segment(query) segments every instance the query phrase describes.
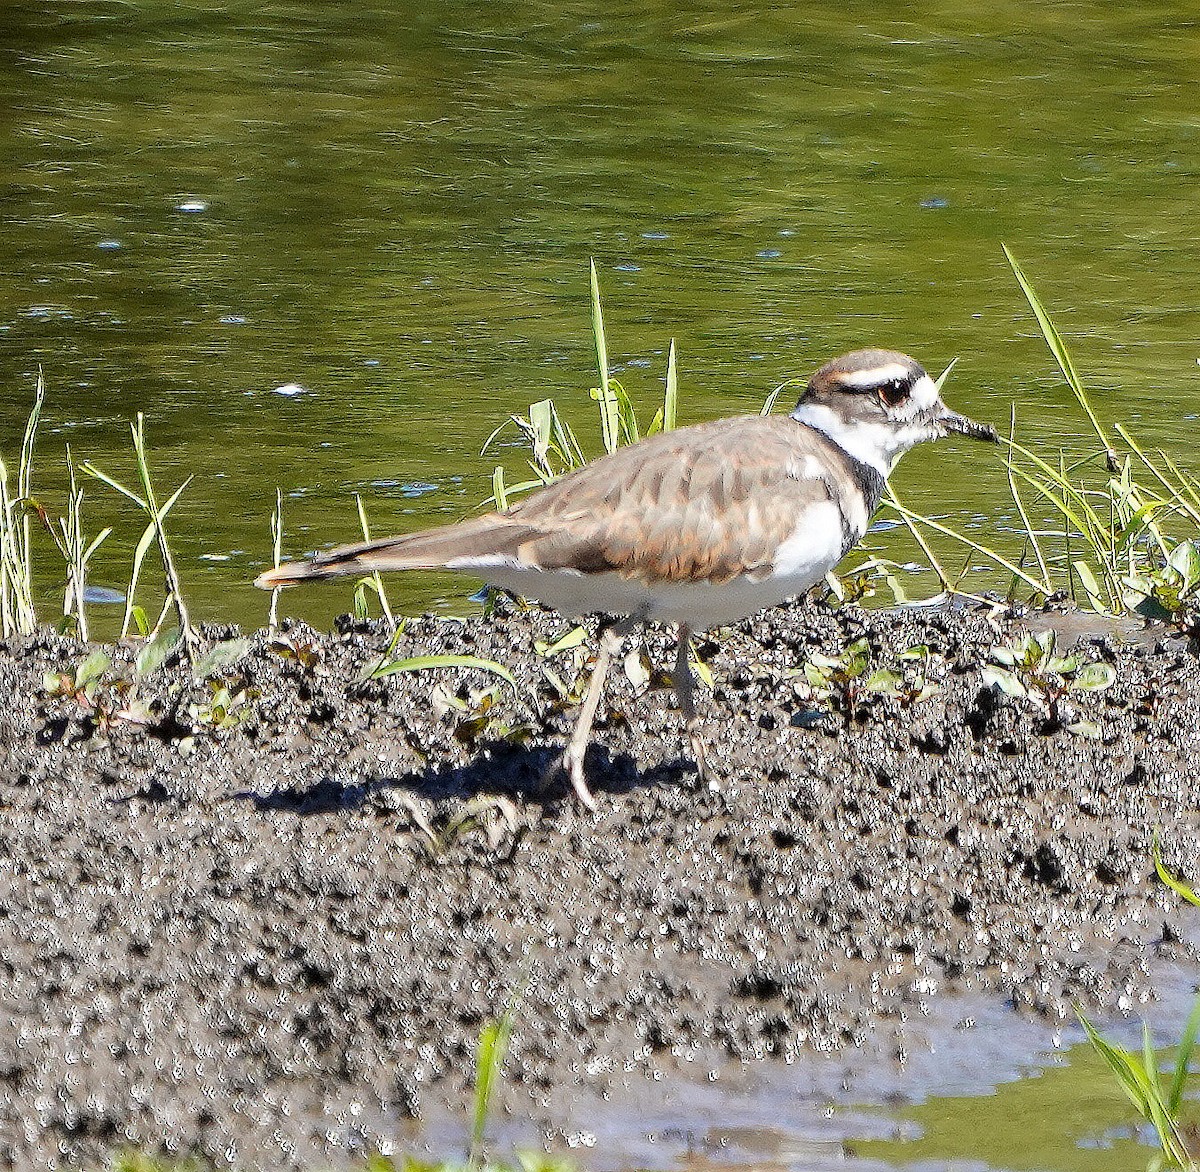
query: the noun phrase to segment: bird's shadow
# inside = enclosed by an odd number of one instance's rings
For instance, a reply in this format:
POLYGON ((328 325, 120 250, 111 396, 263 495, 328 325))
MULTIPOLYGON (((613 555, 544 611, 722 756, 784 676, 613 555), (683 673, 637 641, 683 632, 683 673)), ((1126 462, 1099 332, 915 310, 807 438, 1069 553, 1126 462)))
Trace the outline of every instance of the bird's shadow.
MULTIPOLYGON (((578 801, 564 773, 556 767, 562 751, 551 746, 525 747, 497 741, 484 744, 474 758, 466 764, 430 763, 426 768, 396 776, 384 776, 348 783, 326 775, 310 785, 291 785, 271 790, 244 790, 231 795, 233 799, 251 802, 259 810, 310 815, 328 814, 372 807, 386 812, 396 795, 405 795, 428 802, 483 797, 506 797, 528 804, 548 807, 578 801)), ((588 749, 584 770, 593 795, 621 795, 643 788, 685 784, 694 768, 684 759, 664 761, 642 770, 629 752, 610 754, 606 746, 594 744, 588 749)))

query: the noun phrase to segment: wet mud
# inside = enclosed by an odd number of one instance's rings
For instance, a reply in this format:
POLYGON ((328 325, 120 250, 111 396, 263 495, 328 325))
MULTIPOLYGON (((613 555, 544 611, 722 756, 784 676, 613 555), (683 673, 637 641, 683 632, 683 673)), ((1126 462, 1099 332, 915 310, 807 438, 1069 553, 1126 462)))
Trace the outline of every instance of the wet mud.
MULTIPOLYGON (((516 999, 517 1024, 506 1072, 506 1106, 553 1130, 576 1093, 593 1105, 696 1064, 733 1069, 839 1051, 897 1063, 917 1044, 929 1007, 985 996, 1014 1021, 1061 1021, 1073 1001, 1102 1012, 1147 1012, 1161 965, 1191 971, 1195 913, 1154 879, 1150 839, 1159 831, 1165 863, 1189 880, 1200 878, 1200 667, 1194 649, 1165 630, 1095 628, 1068 614, 782 608, 696 645, 714 680, 698 699, 719 790, 697 780, 661 668, 672 661, 665 635, 653 632, 613 673, 587 764, 597 812, 541 783, 568 730, 587 665, 587 647, 538 653, 570 629, 558 616, 505 604, 488 619, 409 621, 393 655, 471 655, 504 664, 516 683, 473 667, 359 678, 391 641, 382 625, 344 623, 330 636, 296 626, 252 636, 242 655, 200 681, 176 658, 138 680, 131 647, 109 648, 113 661, 90 693, 73 680, 89 649, 50 633, 0 647, 0 686, 10 701, 0 719, 0 1167, 95 1164, 125 1144, 246 1167, 334 1167, 396 1141, 409 1119, 468 1096, 480 1027, 516 999), (1065 695, 1052 716, 983 682, 989 649, 1047 624, 1117 675, 1108 690, 1065 695), (825 696, 801 670, 818 653, 834 659, 865 637, 870 666, 896 673, 882 693, 832 675, 825 696)), ((205 646, 237 633, 207 628, 205 646)))

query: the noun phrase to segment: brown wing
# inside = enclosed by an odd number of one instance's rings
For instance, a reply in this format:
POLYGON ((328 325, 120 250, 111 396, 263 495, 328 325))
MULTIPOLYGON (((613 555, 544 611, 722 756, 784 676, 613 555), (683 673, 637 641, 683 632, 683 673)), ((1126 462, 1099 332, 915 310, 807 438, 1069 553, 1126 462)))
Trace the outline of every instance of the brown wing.
POLYGON ((656 436, 606 456, 539 491, 508 510, 504 518, 537 532, 518 543, 518 560, 548 568, 613 569, 628 577, 652 581, 703 579, 719 582, 769 571, 779 544, 793 533, 806 508, 831 498, 826 480, 805 473, 811 456, 826 466, 830 445, 820 435, 785 418, 744 417, 703 424, 656 436))
POLYGON ((808 507, 831 498, 827 480, 805 472, 811 457, 833 475, 845 457, 821 435, 786 418, 743 417, 693 426, 650 438, 607 455, 537 491, 508 509, 444 527, 335 548, 308 562, 286 564, 261 575, 256 584, 264 588, 347 574, 441 567, 476 570, 485 578, 487 566, 517 563, 547 569, 610 570, 645 581, 723 580, 769 572, 779 543, 791 535, 808 507))

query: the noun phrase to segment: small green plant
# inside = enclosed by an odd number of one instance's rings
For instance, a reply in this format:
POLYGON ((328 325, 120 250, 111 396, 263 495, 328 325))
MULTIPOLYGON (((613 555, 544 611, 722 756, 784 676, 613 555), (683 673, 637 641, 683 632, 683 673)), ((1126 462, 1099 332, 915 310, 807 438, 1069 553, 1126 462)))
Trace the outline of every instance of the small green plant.
POLYGON ((208 680, 209 695, 205 700, 189 704, 189 714, 197 731, 221 732, 236 728, 253 714, 253 703, 260 694, 258 689, 247 687, 242 680, 208 680))
POLYGON ((500 1019, 488 1023, 481 1032, 476 1059, 476 1084, 472 1116, 471 1140, 468 1158, 468 1168, 477 1169, 483 1164, 486 1125, 495 1091, 510 1044, 515 1018, 515 1014, 511 1006, 500 1019))
POLYGON ((912 646, 898 654, 899 671, 883 667, 872 673, 868 680, 869 689, 877 694, 895 698, 905 707, 910 707, 930 699, 943 691, 943 685, 936 677, 944 665, 944 659, 925 644, 912 646))
MULTIPOLYGON (((1077 1009, 1077 1015, 1090 1043, 1103 1058, 1117 1082, 1140 1116, 1153 1126, 1161 1150, 1148 1163, 1148 1172, 1198 1172, 1200 1168, 1200 1131, 1194 1123, 1185 1123, 1180 1116, 1189 1077, 1189 1068, 1200 1026, 1200 998, 1196 998, 1176 1049, 1174 1070, 1169 1072, 1161 1070, 1148 1026, 1143 1023, 1143 1045, 1140 1053, 1125 1048, 1103 1037, 1090 1021, 1077 1009)), ((1200 908, 1200 896, 1168 870, 1162 861, 1157 833, 1153 838, 1152 856, 1160 880, 1192 905, 1200 908)))
POLYGON ((90 637, 86 615, 87 567, 92 557, 111 533, 111 527, 106 527, 88 543, 83 532, 83 509, 84 493, 77 483, 69 445, 65 449, 69 484, 67 503, 67 516, 58 518, 57 530, 41 506, 35 505, 43 523, 67 565, 67 580, 63 605, 64 620, 73 619, 77 636, 86 643, 90 637))
MULTIPOLYGON (((672 431, 677 425, 678 374, 674 339, 669 345, 663 402, 647 426, 640 427, 632 400, 622 384, 610 375, 597 272, 593 261, 590 267, 591 321, 599 384, 590 390, 590 397, 597 404, 601 438, 606 454, 660 431, 672 431)), ((511 423, 530 447, 529 465, 535 478, 507 485, 503 468, 497 465, 493 475, 493 494, 489 501, 499 509, 507 508, 510 496, 541 486, 586 463, 586 457, 573 429, 561 416, 552 400, 546 399, 531 404, 526 415, 513 415, 493 431, 484 444, 481 454, 485 454, 500 435, 511 423)))
POLYGON ((73 673, 57 672, 46 672, 43 677, 43 689, 49 697, 68 697, 73 699, 82 707, 93 710, 98 707, 97 692, 104 675, 111 665, 111 658, 104 650, 96 649, 83 660, 73 673))
POLYGON ((1091 1044, 1105 1060, 1118 1084, 1141 1116, 1154 1127, 1162 1151, 1148 1162, 1148 1172, 1163 1172, 1166 1168, 1194 1172, 1200 1167, 1200 1138, 1195 1127, 1183 1124, 1180 1119, 1180 1110, 1200 1021, 1200 1000, 1196 1001, 1176 1050, 1175 1066, 1168 1084, 1164 1078, 1166 1071, 1160 1071, 1149 1027, 1143 1025, 1143 1046, 1140 1054, 1105 1039, 1085 1016, 1079 1013, 1079 1019, 1091 1044))
POLYGON ((138 506, 150 519, 136 547, 121 634, 124 638, 134 617, 136 589, 142 564, 151 544, 157 541, 164 575, 167 596, 157 621, 148 633, 152 637, 160 630, 169 609, 173 607, 178 621, 184 653, 191 659, 195 649, 195 633, 191 625, 179 578, 164 527, 165 518, 193 478, 188 477, 160 507, 151 478, 147 454, 144 416, 140 411, 130 428, 142 494, 123 485, 88 461, 82 465, 82 470, 121 494, 138 506))
MULTIPOLYGON (((278 569, 282 561, 282 537, 283 533, 282 490, 276 487, 276 504, 271 516, 271 525, 273 560, 273 568, 278 569)), ((268 619, 268 629, 272 637, 278 630, 278 600, 282 587, 276 587, 271 592, 268 619)))
POLYGON ((1164 564, 1154 569, 1127 576, 1123 581, 1132 596, 1133 609, 1146 617, 1170 623, 1187 635, 1200 636, 1200 543, 1193 539, 1180 542, 1171 549, 1164 564))
POLYGON ((33 593, 31 527, 29 511, 34 445, 45 395, 44 380, 39 369, 34 402, 27 421, 19 457, 14 496, 7 466, 0 457, 0 632, 6 637, 15 634, 31 634, 36 630, 37 620, 33 593))
POLYGON ((818 652, 812 654, 800 672, 806 681, 809 697, 841 713, 847 726, 857 719, 866 700, 871 697, 892 697, 907 705, 921 702, 938 693, 942 688, 930 674, 941 659, 924 646, 911 648, 900 655, 900 671, 872 665, 872 652, 867 638, 863 637, 849 644, 840 655, 832 656, 818 652))
MULTIPOLYGON (((1006 695, 1028 701, 1046 720, 1051 730, 1064 727, 1061 717, 1061 707, 1065 698, 1074 693, 1097 693, 1108 689, 1116 680, 1115 668, 1103 661, 1086 661, 1080 653, 1058 655, 1056 633, 1048 630, 1037 634, 1026 633, 1013 643, 993 646, 989 651, 992 663, 981 668, 985 684, 996 688, 1006 695)), ((1076 735, 1099 736, 1099 728, 1093 722, 1075 721, 1064 726, 1076 735)))
MULTIPOLYGON (((1054 322, 1011 252, 1005 247, 1005 255, 1058 368, 1097 438, 1099 447, 1069 460, 1064 452, 1049 460, 1017 441, 1014 410, 1005 462, 1009 487, 1023 530, 1024 548, 1015 561, 982 542, 904 507, 893 495, 887 502, 919 537, 924 527, 958 542, 1009 574, 1009 597, 1027 589, 1035 602, 1060 592, 1100 613, 1123 614, 1159 594, 1163 595, 1163 610, 1173 618, 1181 609, 1167 605, 1179 583, 1168 569, 1189 575, 1178 563, 1192 556, 1184 550, 1172 565, 1179 538, 1200 529, 1200 479, 1181 470, 1167 454, 1147 452, 1122 424, 1107 431, 1098 418, 1079 373, 1054 322), (1048 519, 1036 524, 1025 495, 1038 499, 1048 519)), ((945 589, 956 590, 963 575, 952 581, 921 542, 945 589)))
MULTIPOLYGON (((398 627, 393 613, 379 572, 376 571, 357 580, 354 591, 354 615, 360 622, 369 618, 369 608, 367 598, 368 590, 375 594, 385 619, 394 630, 398 627)), ((355 498, 359 521, 364 541, 370 541, 370 532, 361 495, 356 493, 355 498)))

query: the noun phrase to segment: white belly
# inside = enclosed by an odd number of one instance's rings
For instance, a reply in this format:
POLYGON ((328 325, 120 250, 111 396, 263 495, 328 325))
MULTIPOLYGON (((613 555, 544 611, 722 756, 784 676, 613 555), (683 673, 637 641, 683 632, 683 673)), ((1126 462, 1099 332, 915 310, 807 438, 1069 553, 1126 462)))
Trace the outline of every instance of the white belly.
MULTIPOLYGON (((729 624, 800 594, 817 584, 841 559, 847 546, 840 511, 828 500, 808 507, 779 546, 771 570, 753 577, 745 576, 718 583, 704 581, 646 582, 611 572, 587 573, 567 569, 545 570, 507 559, 463 558, 447 563, 447 567, 472 573, 499 587, 537 600, 569 616, 598 613, 667 622, 681 622, 696 630, 729 624)), ((861 534, 850 534, 855 542, 861 534)))
POLYGON ((623 578, 614 572, 584 575, 574 571, 547 571, 498 567, 479 572, 492 584, 539 601, 571 617, 595 612, 665 622, 682 622, 697 631, 734 622, 806 591, 823 578, 826 570, 798 575, 774 576, 754 581, 744 577, 723 583, 647 583, 623 578))

